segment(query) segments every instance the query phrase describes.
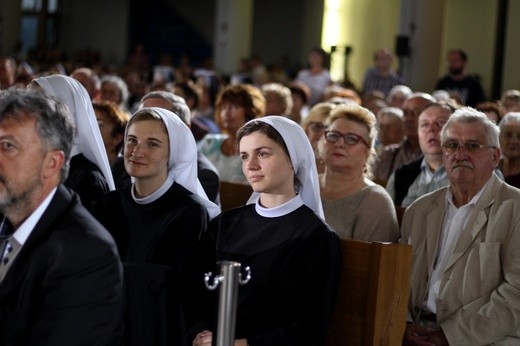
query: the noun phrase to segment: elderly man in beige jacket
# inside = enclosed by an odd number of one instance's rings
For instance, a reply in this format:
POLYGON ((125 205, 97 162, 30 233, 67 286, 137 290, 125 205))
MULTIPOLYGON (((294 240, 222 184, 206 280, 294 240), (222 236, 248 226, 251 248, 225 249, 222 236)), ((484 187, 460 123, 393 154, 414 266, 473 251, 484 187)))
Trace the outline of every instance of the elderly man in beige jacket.
POLYGON ((408 322, 403 341, 403 345, 520 345, 520 190, 506 184, 493 173, 500 156, 498 129, 485 115, 471 108, 462 108, 454 113, 443 128, 441 134, 444 165, 449 177, 450 185, 424 196, 411 205, 404 214, 401 232, 401 242, 413 245, 413 257, 408 322))

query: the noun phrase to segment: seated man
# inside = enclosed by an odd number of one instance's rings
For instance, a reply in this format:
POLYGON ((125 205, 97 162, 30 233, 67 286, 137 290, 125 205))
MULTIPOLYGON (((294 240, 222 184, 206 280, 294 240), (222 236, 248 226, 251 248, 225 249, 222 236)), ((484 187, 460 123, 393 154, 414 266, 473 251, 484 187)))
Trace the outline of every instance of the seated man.
POLYGON ((2 214, 0 236, 0 345, 119 345, 122 332, 121 323, 123 308, 123 270, 114 241, 109 234, 82 205, 77 194, 63 185, 68 173, 74 129, 72 117, 65 105, 39 90, 11 89, 0 92, 0 210, 2 214))
POLYGON ((502 181, 493 173, 500 157, 498 129, 483 113, 470 108, 461 108, 451 116, 441 131, 444 165, 448 174, 449 186, 420 198, 407 209, 403 217, 401 243, 412 244, 413 251, 408 320, 402 345, 488 345, 492 344, 515 345, 520 343, 520 241, 520 191, 502 181))
POLYGON ((441 187, 447 186, 449 182, 442 160, 442 151, 440 138, 440 134, 442 127, 450 117, 452 110, 448 105, 435 103, 430 105, 419 115, 418 126, 418 133, 419 143, 423 156, 416 160, 400 167, 391 175, 387 184, 386 189, 393 200, 396 206, 400 206, 407 207, 418 198, 441 187))
POLYGON ((403 105, 404 121, 404 131, 405 137, 402 142, 396 145, 390 145, 378 155, 373 167, 373 172, 374 180, 386 186, 388 180, 390 176, 396 169, 402 165, 418 159, 421 155, 421 151, 418 140, 418 127, 417 123, 419 114, 429 105, 436 102, 434 98, 429 94, 417 92, 410 95, 405 101, 403 105))

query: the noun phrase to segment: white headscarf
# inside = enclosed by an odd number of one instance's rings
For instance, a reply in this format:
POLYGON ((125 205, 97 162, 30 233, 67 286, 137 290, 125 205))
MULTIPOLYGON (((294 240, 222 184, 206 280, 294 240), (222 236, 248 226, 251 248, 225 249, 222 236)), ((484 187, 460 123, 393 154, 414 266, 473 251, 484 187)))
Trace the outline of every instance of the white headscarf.
POLYGON ((89 96, 85 88, 76 80, 70 77, 56 74, 35 79, 35 82, 47 92, 60 100, 66 104, 73 116, 77 129, 77 134, 72 147, 71 156, 81 153, 89 160, 98 166, 105 178, 110 190, 115 190, 115 186, 110 166, 99 128, 94 110, 89 96))
MULTIPOLYGON (((191 130, 182 121, 175 113, 159 107, 152 107, 139 109, 134 115, 145 112, 149 112, 159 115, 166 127, 169 140, 168 177, 163 186, 153 193, 152 199, 147 199, 148 204, 163 195, 168 189, 163 187, 170 186, 175 181, 194 194, 199 196, 207 210, 211 220, 221 212, 220 207, 209 200, 197 177, 197 146, 191 130)), ((129 126, 136 123, 128 123, 125 133, 126 137, 129 126)))
MULTIPOLYGON (((294 171, 301 185, 298 193, 303 201, 303 203, 313 210, 317 215, 324 219, 324 214, 320 194, 320 189, 314 152, 306 134, 300 125, 290 119, 280 116, 266 116, 261 118, 251 120, 250 122, 264 122, 276 129, 283 139, 287 147, 294 171)), ((259 196, 259 192, 254 192, 246 204, 255 203, 259 196)))

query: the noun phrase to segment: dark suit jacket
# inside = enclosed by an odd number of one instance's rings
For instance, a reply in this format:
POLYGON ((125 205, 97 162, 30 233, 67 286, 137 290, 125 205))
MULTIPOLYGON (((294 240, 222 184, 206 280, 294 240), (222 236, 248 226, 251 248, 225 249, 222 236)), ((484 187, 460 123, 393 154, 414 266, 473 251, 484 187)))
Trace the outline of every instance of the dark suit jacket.
POLYGON ((89 160, 82 154, 77 154, 70 159, 70 168, 68 176, 64 184, 67 187, 75 191, 79 196, 83 205, 90 211, 92 207, 93 202, 100 198, 109 191, 109 188, 105 178, 98 166, 89 160))
POLYGON ((421 172, 421 164, 423 159, 423 155, 420 158, 402 166, 396 169, 394 176, 394 185, 395 193, 394 204, 399 207, 406 196, 410 187, 421 172))
POLYGON ((124 298, 122 266, 113 239, 108 233, 81 204, 77 195, 60 184, 54 197, 18 254, 0 285, 0 345, 118 345, 121 337, 121 322, 124 298))
MULTIPOLYGON (((197 152, 197 171, 198 178, 209 199, 210 200, 220 206, 219 187, 220 189, 220 180, 217 169, 215 167, 201 152, 197 152)), ((130 177, 124 167, 124 162, 123 157, 117 157, 111 168, 116 187, 118 189, 130 184, 130 177)))

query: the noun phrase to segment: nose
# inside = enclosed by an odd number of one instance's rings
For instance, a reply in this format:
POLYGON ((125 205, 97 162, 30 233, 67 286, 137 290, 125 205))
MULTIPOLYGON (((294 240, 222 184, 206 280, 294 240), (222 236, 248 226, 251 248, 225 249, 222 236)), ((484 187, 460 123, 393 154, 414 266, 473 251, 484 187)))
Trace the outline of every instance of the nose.
POLYGON ((466 148, 463 146, 462 146, 455 152, 454 157, 456 160, 460 160, 467 159, 468 155, 466 148))
POLYGON ((135 157, 139 157, 143 155, 142 145, 141 143, 137 143, 132 149, 131 151, 131 155, 135 157))
POLYGON ((259 168, 257 157, 253 156, 244 161, 244 169, 249 170, 258 170, 259 168))

